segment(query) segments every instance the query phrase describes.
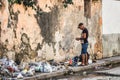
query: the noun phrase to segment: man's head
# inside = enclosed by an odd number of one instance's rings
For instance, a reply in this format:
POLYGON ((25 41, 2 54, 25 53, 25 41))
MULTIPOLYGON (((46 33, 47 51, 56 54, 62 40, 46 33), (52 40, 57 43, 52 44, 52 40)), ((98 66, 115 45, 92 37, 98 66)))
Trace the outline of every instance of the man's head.
POLYGON ((82 30, 84 29, 84 24, 83 23, 79 23, 78 28, 82 30))

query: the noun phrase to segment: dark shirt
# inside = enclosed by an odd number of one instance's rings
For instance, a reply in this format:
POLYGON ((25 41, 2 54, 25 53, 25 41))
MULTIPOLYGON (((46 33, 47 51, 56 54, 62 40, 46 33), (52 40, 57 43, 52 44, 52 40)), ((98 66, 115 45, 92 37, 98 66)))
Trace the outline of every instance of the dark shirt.
POLYGON ((85 29, 81 32, 83 33, 81 34, 86 33, 86 38, 84 38, 84 43, 88 43, 88 38, 89 34, 87 28, 83 28, 85 29))

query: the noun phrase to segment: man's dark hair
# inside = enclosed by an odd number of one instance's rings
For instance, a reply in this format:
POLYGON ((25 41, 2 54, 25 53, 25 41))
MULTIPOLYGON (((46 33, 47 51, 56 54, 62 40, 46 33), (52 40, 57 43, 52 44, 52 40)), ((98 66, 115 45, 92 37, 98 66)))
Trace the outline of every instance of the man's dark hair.
POLYGON ((84 23, 79 23, 78 27, 79 26, 82 26, 83 24, 84 23))

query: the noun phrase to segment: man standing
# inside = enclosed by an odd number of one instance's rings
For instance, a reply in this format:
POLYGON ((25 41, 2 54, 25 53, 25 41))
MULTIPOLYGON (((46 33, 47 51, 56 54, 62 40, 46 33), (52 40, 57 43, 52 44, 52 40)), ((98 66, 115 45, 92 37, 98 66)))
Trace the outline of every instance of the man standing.
POLYGON ((82 57, 82 64, 81 65, 83 66, 88 64, 88 55, 87 51, 88 45, 88 38, 89 34, 87 28, 85 28, 83 23, 79 23, 78 28, 78 29, 82 30, 82 33, 80 38, 77 38, 75 39, 79 41, 80 39, 82 47, 81 53, 82 57))

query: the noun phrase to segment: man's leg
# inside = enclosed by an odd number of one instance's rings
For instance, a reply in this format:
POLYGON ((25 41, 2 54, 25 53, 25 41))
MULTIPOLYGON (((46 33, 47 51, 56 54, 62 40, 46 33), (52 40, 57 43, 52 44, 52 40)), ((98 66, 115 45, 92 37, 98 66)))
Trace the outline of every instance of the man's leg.
POLYGON ((88 63, 88 56, 87 52, 88 44, 86 42, 83 46, 83 52, 85 56, 85 57, 84 61, 85 60, 84 64, 87 65, 88 63))
POLYGON ((82 65, 85 65, 85 54, 82 54, 82 65))
POLYGON ((85 65, 88 65, 88 54, 86 52, 85 57, 85 65))
POLYGON ((85 46, 85 54, 86 52, 85 57, 85 61, 86 59, 85 64, 88 65, 88 54, 87 50, 88 46, 88 43, 86 43, 85 46))
POLYGON ((85 65, 85 59, 84 48, 84 44, 82 44, 82 48, 81 53, 82 57, 82 61, 81 65, 85 65))

